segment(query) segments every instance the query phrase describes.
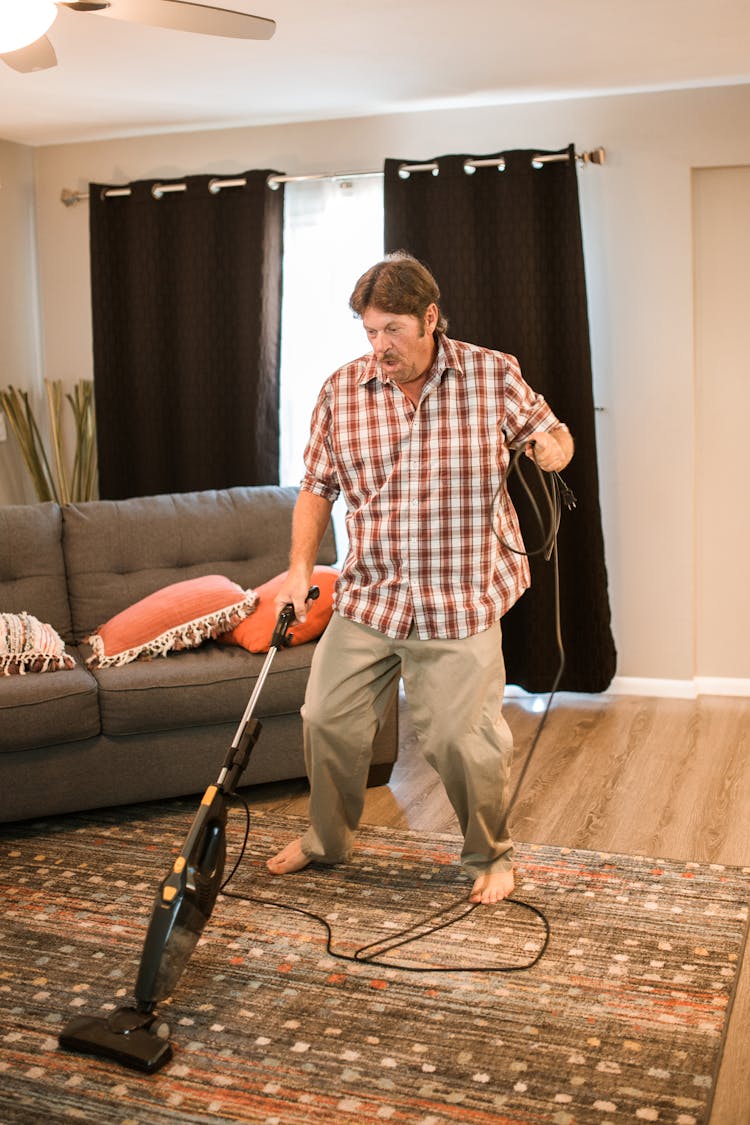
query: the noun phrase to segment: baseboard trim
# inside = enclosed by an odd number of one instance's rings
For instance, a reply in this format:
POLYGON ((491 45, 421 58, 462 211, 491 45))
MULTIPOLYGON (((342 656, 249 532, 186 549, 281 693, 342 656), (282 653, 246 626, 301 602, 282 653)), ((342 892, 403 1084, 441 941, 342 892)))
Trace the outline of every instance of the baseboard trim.
POLYGON ((615 677, 608 690, 612 694, 625 694, 686 699, 694 699, 705 695, 750 697, 750 679, 722 677, 696 677, 690 680, 680 680, 634 677, 615 677))
POLYGON ((695 681, 700 695, 720 695, 750 697, 750 678, 697 677, 695 681))
POLYGON ((683 699, 694 699, 698 697, 699 693, 695 680, 682 680, 659 678, 637 677, 615 677, 608 688, 609 693, 619 695, 633 695, 683 699))
MULTIPOLYGON (((642 677, 615 677, 604 694, 685 699, 696 699, 701 696, 717 696, 750 697, 750 679, 722 677, 698 677, 688 680, 665 679, 642 677)), ((516 685, 509 684, 506 689, 506 694, 509 698, 516 697, 525 697, 531 694, 516 685)))

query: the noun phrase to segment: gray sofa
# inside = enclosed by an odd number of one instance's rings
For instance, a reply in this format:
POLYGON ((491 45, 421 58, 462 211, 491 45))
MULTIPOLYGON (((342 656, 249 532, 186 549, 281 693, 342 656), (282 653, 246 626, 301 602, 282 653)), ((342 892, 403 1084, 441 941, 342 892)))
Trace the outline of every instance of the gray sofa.
MULTIPOLYGON (((219 573, 247 588, 256 586, 286 569, 296 488, 263 486, 64 505, 49 503, 0 507, 0 612, 31 614, 56 628, 76 662, 75 670, 0 676, 0 822, 198 793, 214 780, 228 750, 265 657, 208 640, 198 648, 109 668, 87 668, 88 647, 82 639, 123 609, 156 590, 179 580, 219 573)), ((264 727, 243 780, 243 786, 305 776, 299 715, 315 641, 278 652, 255 710, 264 727)), ((386 783, 397 753, 397 700, 394 696, 389 720, 376 738, 370 784, 386 783)), ((317 561, 332 565, 337 557, 333 531, 329 527, 317 561)))

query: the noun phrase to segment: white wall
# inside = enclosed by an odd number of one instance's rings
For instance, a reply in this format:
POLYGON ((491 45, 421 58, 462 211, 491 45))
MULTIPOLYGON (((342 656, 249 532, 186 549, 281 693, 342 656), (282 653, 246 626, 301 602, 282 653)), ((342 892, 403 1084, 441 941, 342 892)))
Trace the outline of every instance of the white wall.
MULTIPOLYGON (((86 203, 68 210, 59 202, 62 188, 86 190, 89 179, 116 184, 133 179, 210 172, 225 174, 266 167, 289 173, 378 169, 386 156, 418 160, 449 152, 481 154, 514 147, 559 148, 572 141, 579 151, 603 145, 607 153, 606 166, 581 169, 580 183, 588 282, 598 428, 603 516, 620 676, 691 682, 694 676, 694 411, 691 168, 750 163, 750 87, 744 86, 365 118, 356 120, 143 137, 99 143, 47 147, 36 150, 37 208, 45 370, 50 376, 71 380, 92 373, 86 203)), ((747 549, 748 528, 739 526, 738 533, 747 549)))

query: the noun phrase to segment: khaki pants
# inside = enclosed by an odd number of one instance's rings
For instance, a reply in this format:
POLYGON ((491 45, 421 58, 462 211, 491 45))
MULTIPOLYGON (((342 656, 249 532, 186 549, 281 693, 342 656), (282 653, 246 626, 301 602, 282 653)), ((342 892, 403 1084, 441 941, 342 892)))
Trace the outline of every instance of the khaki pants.
POLYGON ((349 858, 362 812, 373 739, 386 714, 395 679, 401 675, 422 752, 441 777, 463 833, 462 865, 473 875, 512 868, 513 848, 505 820, 513 739, 501 712, 505 683, 500 623, 480 634, 460 640, 420 640, 413 634, 400 642, 335 613, 315 652, 302 713, 305 733, 305 757, 310 785, 310 826, 302 839, 302 850, 312 859, 333 864, 349 858))

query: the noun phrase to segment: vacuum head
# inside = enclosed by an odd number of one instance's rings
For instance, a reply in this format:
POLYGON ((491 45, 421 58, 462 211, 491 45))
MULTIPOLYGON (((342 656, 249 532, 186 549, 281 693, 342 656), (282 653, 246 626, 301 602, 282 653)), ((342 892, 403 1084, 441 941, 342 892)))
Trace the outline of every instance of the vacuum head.
POLYGON ((149 1074, 155 1072, 171 1059, 173 1053, 169 1041, 169 1026, 151 1013, 144 1013, 130 1007, 117 1008, 109 1017, 82 1016, 70 1022, 59 1037, 60 1046, 69 1050, 111 1059, 123 1066, 149 1074))

